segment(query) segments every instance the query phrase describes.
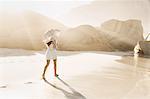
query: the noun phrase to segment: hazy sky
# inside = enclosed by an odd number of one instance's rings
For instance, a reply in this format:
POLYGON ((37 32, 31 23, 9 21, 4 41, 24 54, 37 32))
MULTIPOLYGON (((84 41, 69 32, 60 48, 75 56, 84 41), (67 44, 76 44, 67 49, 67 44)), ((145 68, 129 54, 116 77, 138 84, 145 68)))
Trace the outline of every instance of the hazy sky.
MULTIPOLYGON (((70 26, 78 25, 74 23, 73 24, 69 23, 72 21, 71 19, 69 20, 66 15, 74 10, 71 10, 82 6, 87 6, 93 4, 90 2, 97 1, 136 1, 132 3, 135 3, 137 1, 147 1, 146 5, 148 2, 149 1, 149 6, 150 4, 150 0, 4 0, 0 0, 0 11, 3 10, 12 11, 16 10, 18 11, 27 10, 31 10, 42 14, 43 15, 47 16, 56 20, 60 22, 65 25, 70 26)), ((93 13, 89 16, 88 16, 92 21, 97 20, 96 18, 92 19, 92 16, 94 16, 93 12, 94 13, 101 13, 103 13, 98 11, 104 10, 104 12, 107 8, 105 5, 104 8, 100 9, 97 9, 97 12, 96 11, 92 12, 91 11, 87 10, 91 13, 93 13)), ((90 24, 93 22, 89 22, 89 19, 84 21, 86 21, 87 22, 82 22, 83 20, 79 20, 78 24, 83 24, 87 23, 90 24)), ((141 6, 143 5, 139 3, 138 3, 135 4, 139 4, 136 6, 139 7, 146 8, 141 6)), ((140 13, 139 14, 137 17, 141 17, 143 14, 140 15, 141 12, 139 11, 138 10, 136 11, 140 13)), ((98 16, 96 17, 103 18, 101 17, 105 18, 108 16, 102 16, 103 14, 100 16, 98 16)), ((100 21, 96 21, 96 25, 99 25, 100 23, 100 21)), ((109 11, 108 11, 108 13, 114 13, 109 11)), ((145 15, 148 15, 148 13, 145 13, 145 15)), ((72 19, 75 21, 76 17, 75 15, 75 19, 72 19)), ((146 9, 149 9, 150 11, 150 7, 146 9)), ((122 15, 123 16, 124 14, 119 13, 122 15)), ((145 23, 147 24, 150 22, 145 23)), ((123 2, 122 2, 123 4, 125 3, 123 2)), ((127 9, 129 8, 127 7, 126 7, 127 9)), ((130 9, 129 12, 131 12, 130 9)), ((142 13, 144 13, 143 10, 142 13)), ((82 14, 83 13, 79 14, 82 15, 82 14)), ((130 15, 129 13, 128 17, 130 15)), ((148 25, 146 26, 149 27, 148 25)), ((120 6, 122 6, 121 4, 120 6)), ((133 10, 132 8, 131 10, 133 10)), ((85 17, 84 19, 86 19, 85 17)))
POLYGON ((26 10, 30 10, 38 12, 46 16, 48 16, 57 20, 60 21, 59 18, 60 20, 62 16, 70 11, 71 9, 82 5, 88 4, 93 0, 0 0, 0 9, 5 10, 3 9, 14 10, 20 10, 18 11, 26 10))

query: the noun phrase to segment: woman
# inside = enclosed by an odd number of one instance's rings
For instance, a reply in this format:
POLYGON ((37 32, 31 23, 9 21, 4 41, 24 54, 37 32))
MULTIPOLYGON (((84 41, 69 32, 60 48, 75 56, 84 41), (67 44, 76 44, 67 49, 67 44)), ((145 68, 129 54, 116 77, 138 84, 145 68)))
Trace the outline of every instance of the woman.
POLYGON ((45 74, 48 67, 50 63, 50 60, 53 60, 54 64, 54 76, 57 77, 58 76, 56 72, 56 65, 57 61, 56 48, 56 41, 54 40, 52 40, 46 43, 47 50, 46 53, 46 58, 47 62, 42 75, 42 79, 45 79, 45 74))

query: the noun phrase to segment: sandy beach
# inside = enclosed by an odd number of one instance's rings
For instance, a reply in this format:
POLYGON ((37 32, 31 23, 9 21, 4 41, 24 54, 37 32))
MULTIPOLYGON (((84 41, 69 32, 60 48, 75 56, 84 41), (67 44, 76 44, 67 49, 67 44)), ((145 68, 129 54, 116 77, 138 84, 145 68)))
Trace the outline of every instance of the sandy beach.
POLYGON ((41 75, 45 64, 44 51, 32 51, 17 49, 0 49, 0 99, 149 99, 150 97, 150 66, 149 68, 150 60, 148 57, 143 57, 133 56, 133 52, 99 52, 101 51, 94 52, 88 51, 90 52, 76 52, 58 51, 58 66, 59 78, 53 77, 53 66, 52 61, 46 75, 47 82, 41 80, 41 75))
POLYGON ((0 3, 0 99, 150 99, 150 31, 150 0, 1 0, 0 3), (57 71, 59 75, 58 77, 54 77, 54 70, 53 61, 51 60, 45 76, 46 76, 46 80, 41 79, 46 64, 46 60, 45 56, 47 56, 47 60, 56 58, 55 52, 57 49, 57 71), (140 56, 133 54, 136 53, 142 54, 140 56))

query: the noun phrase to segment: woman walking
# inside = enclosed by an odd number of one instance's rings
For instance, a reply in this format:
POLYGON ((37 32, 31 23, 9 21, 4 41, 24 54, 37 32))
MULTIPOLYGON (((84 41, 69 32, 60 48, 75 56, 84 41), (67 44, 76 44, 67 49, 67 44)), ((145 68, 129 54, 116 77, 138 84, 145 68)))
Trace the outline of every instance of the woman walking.
POLYGON ((44 68, 43 74, 42 75, 42 79, 46 80, 45 79, 45 74, 48 67, 50 63, 50 60, 53 60, 54 66, 54 76, 57 77, 58 76, 57 71, 56 69, 58 68, 56 68, 57 66, 56 67, 57 63, 56 65, 57 61, 56 48, 56 40, 49 40, 51 41, 47 41, 46 44, 47 49, 46 54, 46 60, 47 62, 44 68))

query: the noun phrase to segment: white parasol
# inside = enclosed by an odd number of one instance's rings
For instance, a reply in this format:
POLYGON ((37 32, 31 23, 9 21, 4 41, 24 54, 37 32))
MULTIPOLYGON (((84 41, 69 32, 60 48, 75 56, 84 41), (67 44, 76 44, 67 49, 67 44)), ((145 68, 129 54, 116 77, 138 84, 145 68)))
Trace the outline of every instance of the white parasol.
POLYGON ((50 29, 52 30, 48 30, 44 35, 44 40, 42 40, 46 43, 50 41, 52 41, 56 40, 56 36, 57 34, 56 33, 61 31, 57 29, 50 29))

